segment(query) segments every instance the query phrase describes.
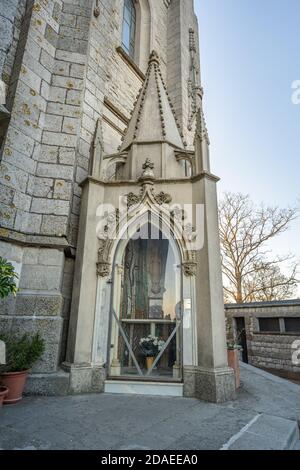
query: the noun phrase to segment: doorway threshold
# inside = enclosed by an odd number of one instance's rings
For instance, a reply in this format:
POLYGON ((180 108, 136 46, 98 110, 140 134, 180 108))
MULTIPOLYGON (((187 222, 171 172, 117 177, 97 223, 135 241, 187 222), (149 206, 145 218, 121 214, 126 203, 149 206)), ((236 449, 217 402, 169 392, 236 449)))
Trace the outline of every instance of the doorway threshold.
POLYGON ((183 397, 183 384, 181 383, 152 382, 148 382, 119 380, 106 380, 104 390, 105 393, 116 394, 130 394, 139 395, 160 396, 179 397, 183 397))

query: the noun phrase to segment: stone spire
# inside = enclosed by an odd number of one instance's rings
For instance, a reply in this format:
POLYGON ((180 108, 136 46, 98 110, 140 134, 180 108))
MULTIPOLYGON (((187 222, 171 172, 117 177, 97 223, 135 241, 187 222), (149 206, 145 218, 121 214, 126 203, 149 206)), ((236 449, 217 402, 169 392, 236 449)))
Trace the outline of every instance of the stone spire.
POLYGON ((173 106, 171 102, 161 73, 159 59, 157 54, 154 50, 150 56, 148 68, 144 84, 140 92, 135 105, 132 116, 125 134, 120 150, 121 152, 126 150, 134 143, 157 142, 167 142, 180 149, 184 149, 183 135, 176 117, 173 106))

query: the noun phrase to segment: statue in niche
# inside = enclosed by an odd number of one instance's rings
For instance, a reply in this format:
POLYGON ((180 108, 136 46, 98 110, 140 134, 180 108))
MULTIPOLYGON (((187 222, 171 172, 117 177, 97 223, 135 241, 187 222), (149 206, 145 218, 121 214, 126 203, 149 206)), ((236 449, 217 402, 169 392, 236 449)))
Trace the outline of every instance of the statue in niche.
POLYGON ((124 283, 123 290, 122 313, 123 318, 131 318, 144 319, 148 318, 148 286, 147 263, 147 240, 129 240, 125 253, 124 266, 124 283))
POLYGON ((165 279, 169 245, 168 240, 146 240, 138 239, 129 241, 125 252, 124 265, 123 300, 122 301, 122 317, 135 319, 162 318, 164 314, 163 309, 163 298, 165 291, 165 279))
POLYGON ((149 268, 149 318, 163 318, 164 314, 163 309, 163 297, 166 290, 165 287, 165 276, 169 245, 168 240, 158 239, 160 240, 149 240, 149 248, 148 252, 149 260, 148 264, 149 268))

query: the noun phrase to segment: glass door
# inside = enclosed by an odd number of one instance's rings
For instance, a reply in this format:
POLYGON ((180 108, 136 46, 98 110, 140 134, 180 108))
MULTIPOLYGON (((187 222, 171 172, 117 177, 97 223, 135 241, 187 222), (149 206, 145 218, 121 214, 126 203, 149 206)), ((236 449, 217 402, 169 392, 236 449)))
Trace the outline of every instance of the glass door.
POLYGON ((128 242, 124 255, 123 266, 117 266, 114 282, 114 307, 112 311, 109 374, 111 378, 128 378, 144 380, 181 380, 182 333, 181 306, 181 270, 177 254, 169 240, 163 239, 161 232, 158 240, 133 239, 128 242))

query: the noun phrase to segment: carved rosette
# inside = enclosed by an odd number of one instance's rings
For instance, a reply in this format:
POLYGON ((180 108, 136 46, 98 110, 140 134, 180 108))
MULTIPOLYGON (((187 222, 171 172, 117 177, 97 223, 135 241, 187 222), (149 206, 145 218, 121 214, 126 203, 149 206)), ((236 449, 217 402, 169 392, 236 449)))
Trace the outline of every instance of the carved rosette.
POLYGON ((163 192, 160 192, 160 193, 156 195, 154 193, 154 198, 158 205, 169 204, 171 203, 172 199, 171 195, 163 192))
MULTIPOLYGON (((138 195, 135 194, 131 192, 131 193, 127 194, 126 197, 127 203, 127 207, 130 208, 137 205, 142 202, 144 196, 144 192, 142 192, 138 195)), ((153 197, 155 201, 158 205, 170 204, 172 200, 172 199, 171 195, 163 192, 163 191, 158 194, 155 194, 154 191, 151 191, 153 197)))
POLYGON ((132 192, 126 195, 127 204, 127 207, 130 208, 137 205, 141 202, 142 198, 142 195, 137 195, 132 192))

